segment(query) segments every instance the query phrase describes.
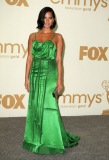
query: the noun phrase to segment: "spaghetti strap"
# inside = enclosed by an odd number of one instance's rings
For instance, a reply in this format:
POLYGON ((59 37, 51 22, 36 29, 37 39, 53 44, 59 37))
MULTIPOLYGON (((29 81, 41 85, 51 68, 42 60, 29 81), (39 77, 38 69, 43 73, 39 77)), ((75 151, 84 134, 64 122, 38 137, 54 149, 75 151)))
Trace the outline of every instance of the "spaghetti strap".
POLYGON ((51 39, 52 41, 53 39, 56 34, 54 33, 51 39))

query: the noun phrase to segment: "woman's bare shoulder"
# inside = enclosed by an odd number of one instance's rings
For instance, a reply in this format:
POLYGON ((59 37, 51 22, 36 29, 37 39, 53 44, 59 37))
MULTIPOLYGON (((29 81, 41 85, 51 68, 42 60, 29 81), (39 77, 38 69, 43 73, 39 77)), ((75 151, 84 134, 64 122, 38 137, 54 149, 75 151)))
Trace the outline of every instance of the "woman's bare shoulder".
POLYGON ((29 38, 33 40, 35 39, 37 32, 32 32, 34 33, 30 33, 29 38))
POLYGON ((63 40, 63 38, 62 34, 58 33, 55 33, 56 35, 57 40, 63 40))
POLYGON ((62 34, 58 33, 55 33, 58 38, 62 38, 62 34))
POLYGON ((55 33, 56 35, 57 42, 59 42, 63 41, 63 37, 62 34, 58 33, 55 33))

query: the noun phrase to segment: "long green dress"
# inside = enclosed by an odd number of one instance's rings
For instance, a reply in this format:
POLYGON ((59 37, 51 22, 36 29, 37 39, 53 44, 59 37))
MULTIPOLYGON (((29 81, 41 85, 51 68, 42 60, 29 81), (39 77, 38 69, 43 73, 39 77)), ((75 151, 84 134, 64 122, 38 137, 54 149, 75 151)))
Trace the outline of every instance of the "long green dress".
POLYGON ((32 53, 33 59, 31 68, 29 76, 30 84, 30 89, 28 103, 28 109, 25 128, 24 137, 22 147, 30 151, 41 154, 52 154, 63 153, 65 152, 65 148, 74 146, 78 144, 79 136, 75 136, 71 133, 65 130, 64 124, 63 124, 59 109, 58 104, 56 100, 52 95, 52 93, 54 90, 56 86, 57 79, 58 73, 56 63, 56 45, 52 42, 53 36, 51 39, 44 42, 40 42, 36 39, 33 41, 32 46, 32 53))

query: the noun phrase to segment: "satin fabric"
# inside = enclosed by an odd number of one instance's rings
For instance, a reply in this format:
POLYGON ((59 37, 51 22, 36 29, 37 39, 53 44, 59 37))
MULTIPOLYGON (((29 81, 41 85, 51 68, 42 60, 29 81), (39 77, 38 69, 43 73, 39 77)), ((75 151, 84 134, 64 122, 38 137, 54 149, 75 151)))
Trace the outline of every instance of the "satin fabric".
POLYGON ((31 51, 33 58, 32 64, 29 76, 30 84, 30 89, 28 103, 28 109, 25 128, 24 137, 22 147, 30 151, 41 154, 50 154, 63 153, 65 152, 65 148, 70 147, 77 145, 80 138, 79 136, 75 136, 71 133, 65 130, 64 124, 63 124, 59 109, 58 104, 56 100, 52 95, 52 93, 55 89, 57 80, 58 74, 56 63, 56 45, 51 41, 53 40, 48 40, 44 42, 40 42, 36 40, 34 40, 32 44, 32 51, 31 51))

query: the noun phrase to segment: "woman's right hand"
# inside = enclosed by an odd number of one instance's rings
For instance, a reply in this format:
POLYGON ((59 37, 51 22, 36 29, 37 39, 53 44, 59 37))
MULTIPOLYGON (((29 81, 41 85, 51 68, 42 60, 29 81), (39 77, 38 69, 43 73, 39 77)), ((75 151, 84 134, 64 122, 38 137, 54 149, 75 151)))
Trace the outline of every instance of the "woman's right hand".
POLYGON ((30 90, 30 84, 28 78, 26 81, 25 79, 25 84, 24 84, 27 91, 29 92, 30 90))

